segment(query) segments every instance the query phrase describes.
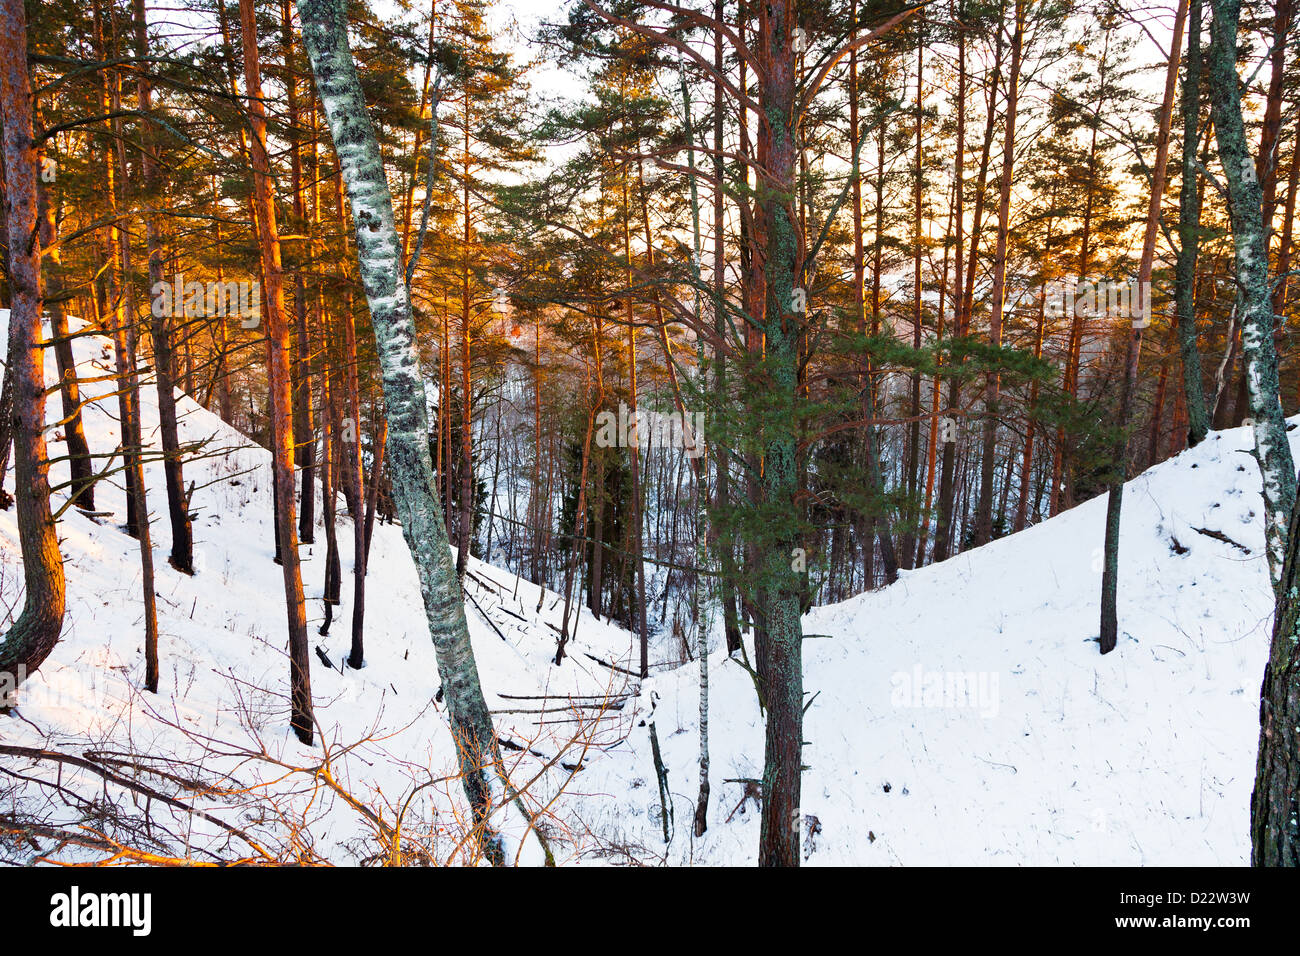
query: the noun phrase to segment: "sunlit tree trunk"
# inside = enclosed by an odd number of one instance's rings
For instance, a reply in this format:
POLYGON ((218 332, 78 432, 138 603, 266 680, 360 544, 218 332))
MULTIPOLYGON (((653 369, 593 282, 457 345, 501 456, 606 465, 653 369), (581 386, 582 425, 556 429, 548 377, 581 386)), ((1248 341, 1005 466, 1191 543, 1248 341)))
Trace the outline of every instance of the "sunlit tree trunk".
POLYGON ((44 256, 43 278, 45 307, 50 319, 55 356, 59 373, 62 414, 62 427, 66 440, 71 482, 70 496, 78 507, 86 511, 94 511, 94 468, 82 421, 80 388, 70 332, 62 298, 61 257, 59 248, 49 248, 57 242, 57 228, 53 198, 47 189, 41 188, 39 240, 42 247, 49 250, 44 256))
MULTIPOLYGON (((1024 0, 1015 0, 1004 130, 1003 156, 998 209, 998 225, 994 252, 989 343, 993 348, 1000 348, 1002 343, 1009 231, 1010 200, 1015 158, 1015 142, 1026 9, 1024 0)), ((984 415, 980 489, 975 518, 975 545, 981 545, 993 539, 993 519, 992 510, 996 441, 999 422, 1000 374, 994 369, 986 374, 984 398, 984 415)))
POLYGON ((240 0, 245 76, 249 105, 250 149, 254 175, 254 197, 265 289, 265 317, 271 402, 271 448, 278 519, 276 526, 280 549, 289 638, 291 726, 300 741, 309 745, 313 738, 313 716, 310 679, 310 665, 295 513, 294 457, 289 332, 284 307, 282 267, 267 148, 265 116, 253 0, 240 0))
POLYGON ((1205 401, 1196 323, 1196 270, 1201 215, 1197 160, 1199 134, 1202 25, 1202 0, 1189 0, 1186 60, 1181 96, 1183 130, 1182 153, 1182 177, 1179 200, 1179 247, 1176 265, 1175 304, 1185 406, 1188 420, 1187 444, 1190 448, 1204 440, 1210 426, 1205 401))
MULTIPOLYGON (((1134 316, 1127 334, 1127 349, 1120 395, 1117 428, 1118 436, 1112 449, 1104 542, 1099 645, 1102 655, 1115 649, 1118 632, 1117 607, 1119 543, 1123 491, 1127 473, 1127 446, 1137 385, 1138 365, 1145 325, 1134 316)), ((1142 256, 1139 264, 1137 293, 1133 305, 1150 313, 1152 305, 1151 280, 1165 184, 1171 122, 1178 70, 1178 58, 1187 14, 1188 0, 1180 0, 1175 19, 1162 104, 1159 117, 1142 256)))
MULTIPOLYGON (((159 412, 159 432, 164 458, 164 472, 172 540, 170 562, 174 568, 186 574, 194 574, 192 532, 179 440, 175 393, 175 368, 169 315, 163 309, 152 307, 150 324, 159 412)), ((140 159, 146 202, 151 206, 159 202, 160 187, 152 143, 154 126, 146 121, 143 125, 144 144, 140 159)), ((163 282, 163 259, 155 209, 145 213, 145 233, 149 280, 152 286, 163 282)), ((148 48, 145 0, 133 0, 136 57, 148 57, 148 48)), ((152 111, 152 90, 147 68, 137 70, 137 98, 140 112, 147 115, 152 111)))
POLYGON ((13 687, 22 682, 43 663, 59 640, 65 607, 64 569, 50 503, 49 470, 45 439, 45 387, 41 313, 41 248, 36 239, 38 158, 33 135, 30 80, 27 64, 27 27, 23 0, 0 0, 0 105, 4 114, 3 141, 6 179, 5 204, 11 307, 9 322, 9 351, 13 397, 12 414, 18 527, 26 589, 22 611, 0 641, 0 674, 9 678, 13 687))
MULTIPOLYGON (((293 386, 294 408, 295 462, 300 466, 300 489, 299 538, 304 545, 314 543, 316 470, 315 449, 315 417, 312 402, 311 352, 305 283, 301 268, 296 268, 293 275, 294 291, 295 345, 293 386)), ((281 42, 288 107, 292 206, 296 229, 306 226, 306 190, 302 173, 302 140, 292 25, 290 0, 281 0, 281 42)))
MULTIPOLYGON (((110 327, 114 348, 118 384, 120 433, 126 496, 127 532, 136 538, 140 559, 146 670, 144 687, 155 693, 158 685, 158 635, 153 554, 147 496, 143 472, 143 452, 137 348, 135 293, 129 277, 132 273, 130 233, 115 222, 109 227, 110 284, 114 309, 110 327)), ((127 154, 120 119, 114 119, 110 127, 112 148, 106 154, 105 170, 110 214, 128 206, 127 154)), ((121 108, 120 73, 104 70, 101 96, 105 115, 117 114, 121 108)), ((97 1, 93 6, 97 50, 107 52, 100 22, 100 9, 97 1)), ((113 55, 118 52, 114 38, 113 55)))

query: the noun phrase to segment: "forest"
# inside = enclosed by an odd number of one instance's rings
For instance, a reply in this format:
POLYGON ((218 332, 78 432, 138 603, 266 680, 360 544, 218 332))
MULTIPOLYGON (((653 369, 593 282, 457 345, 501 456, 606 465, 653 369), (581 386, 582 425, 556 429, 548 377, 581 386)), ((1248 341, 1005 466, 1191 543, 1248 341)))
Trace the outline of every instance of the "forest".
POLYGON ((8 328, 0 419, 0 864, 646 865, 1300 864, 1300 516, 1291 416, 1300 413, 1300 266, 1293 264, 1300 165, 1300 8, 1291 0, 39 0, 0 0, 0 107, 3 117, 0 309, 8 328))

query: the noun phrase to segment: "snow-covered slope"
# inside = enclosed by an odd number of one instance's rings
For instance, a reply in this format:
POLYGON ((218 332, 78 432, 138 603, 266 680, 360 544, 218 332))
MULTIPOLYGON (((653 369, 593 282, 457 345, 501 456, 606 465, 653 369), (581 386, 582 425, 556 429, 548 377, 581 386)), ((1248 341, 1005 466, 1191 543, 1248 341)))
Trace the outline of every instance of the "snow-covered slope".
MULTIPOLYGON (((810 612, 805 622, 807 711, 802 802, 805 855, 809 864, 1241 865, 1249 862, 1249 804, 1257 746, 1259 693, 1273 610, 1263 552, 1260 481, 1246 428, 1225 432, 1132 480, 1125 493, 1121 544, 1118 648, 1103 658, 1096 645, 1105 501, 1099 498, 1024 532, 904 576, 895 586, 810 612)), ((714 785, 713 825, 702 844, 688 845, 691 798, 696 791, 696 675, 689 669, 659 678, 659 731, 678 798, 679 840, 668 858, 713 862, 753 861, 759 828, 753 802, 722 824, 743 798, 743 784, 714 785)), ((761 778, 763 735, 751 681, 740 667, 715 656, 710 729, 714 778, 761 778)), ((647 778, 650 750, 638 732, 633 765, 602 764, 595 773, 612 772, 604 789, 617 794, 647 778)), ((653 847, 653 826, 641 826, 636 836, 653 847)))
MULTIPOLYGON (((896 586, 811 612, 806 621, 807 721, 801 828, 808 864, 1241 864, 1248 859, 1248 808, 1255 756, 1258 696, 1272 613, 1263 554, 1259 479, 1244 429, 1221 434, 1136 478, 1127 488, 1122 539, 1119 647, 1103 659, 1096 644, 1104 500, 1095 500, 1023 533, 905 576, 896 586)), ((253 749, 292 767, 315 766, 321 751, 300 746, 286 731, 287 672, 280 573, 272 561, 268 455, 187 398, 181 402, 183 440, 212 439, 201 459, 187 464, 202 570, 192 579, 169 568, 161 466, 149 465, 163 685, 157 698, 137 692, 143 672, 138 545, 120 530, 125 501, 115 477, 97 486, 97 521, 70 511, 59 526, 70 594, 63 640, 27 689, 16 717, 0 718, 3 742, 80 754, 89 750, 173 756, 201 763, 205 780, 273 781, 261 797, 184 796, 271 839, 288 825, 266 819, 267 800, 297 815, 316 855, 345 864, 374 854, 367 821, 317 780, 232 751, 253 749)), ((544 815, 560 861, 752 863, 758 838, 757 807, 741 781, 761 777, 763 733, 752 682, 740 663, 712 654, 711 744, 713 792, 708 833, 691 838, 698 755, 696 665, 659 674, 641 691, 626 673, 635 652, 630 634, 575 611, 579 635, 562 667, 553 665, 558 598, 475 561, 467 609, 482 679, 506 746, 514 778, 544 815), (673 840, 665 849, 647 723, 651 689, 675 813, 673 840)), ((454 759, 410 557, 396 527, 376 527, 368 589, 366 669, 340 672, 349 632, 351 537, 344 515, 339 534, 345 578, 333 631, 319 639, 325 535, 302 548, 312 636, 335 666, 312 656, 313 689, 326 741, 363 745, 331 756, 334 779, 386 818, 414 792, 403 828, 442 860, 452 858, 464 811, 454 782, 416 789, 451 772, 454 759)), ((13 509, 0 513, 0 600, 15 611, 22 603, 20 555, 13 509)), ((118 443, 114 400, 86 409, 91 450, 106 453, 118 443)), ((105 340, 87 337, 76 343, 84 377, 107 369, 105 340)), ((89 811, 57 802, 22 805, 73 824, 89 811)), ((65 769, 64 782, 92 796, 103 786, 97 777, 65 769)), ((146 440, 154 440, 157 417, 151 386, 143 392, 146 440)), ((210 824, 190 819, 195 847, 218 836, 210 824)), ((53 777, 55 771, 0 757, 0 767, 53 777)), ((142 779, 170 793, 164 779, 136 769, 142 779)))
MULTIPOLYGON (((140 694, 144 666, 138 542, 124 533, 125 497, 119 474, 97 482, 94 519, 70 509, 59 524, 68 588, 66 623, 60 644, 22 690, 18 718, 0 718, 0 741, 79 754, 89 749, 192 760, 204 766, 204 780, 231 772, 244 784, 283 776, 284 766, 238 756, 219 758, 212 751, 259 750, 292 767, 315 766, 322 751, 303 747, 287 731, 288 661, 281 568, 273 562, 270 455, 184 395, 178 407, 182 442, 207 442, 198 459, 185 463, 185 483, 192 484, 197 576, 180 575, 166 562, 171 546, 161 462, 146 465, 156 575, 161 683, 159 695, 140 694)), ((442 703, 434 700, 440 686, 412 562, 398 527, 376 523, 367 580, 365 669, 341 671, 350 641, 353 536, 341 497, 339 539, 344 580, 331 634, 320 638, 325 552, 323 529, 301 549, 310 638, 334 666, 312 654, 313 695, 324 738, 341 749, 366 739, 355 751, 336 754, 333 771, 340 784, 375 810, 401 804, 419 784, 454 773, 455 757, 442 703)), ((548 766, 574 733, 562 723, 571 713, 537 714, 544 708, 568 707, 568 695, 620 705, 632 652, 630 635, 575 609, 576 634, 563 667, 550 666, 562 610, 555 595, 472 560, 466 609, 480 671, 518 785, 540 774, 528 795, 544 804, 571 775, 561 764, 581 762, 578 751, 548 766)), ((374 851, 355 842, 371 829, 357 813, 298 773, 273 787, 278 802, 308 816, 316 853, 340 863, 374 851)), ((444 782, 420 791, 406 825, 439 830, 444 860, 452 851, 465 815, 458 786, 444 782)), ((0 511, 0 612, 9 609, 4 626, 21 610, 22 574, 15 510, 0 511)), ((115 398, 86 406, 85 426, 92 453, 109 454, 120 440, 115 398)), ((616 742, 627 719, 618 710, 583 708, 581 744, 616 742)), ((85 379, 112 371, 108 340, 90 335, 75 342, 80 374, 85 379)), ((145 443, 158 444, 156 393, 151 380, 141 391, 145 443)), ((64 778, 93 795, 100 785, 96 777, 64 769, 64 778)), ((66 452, 61 430, 50 433, 49 455, 54 460, 66 452)), ((112 382, 83 385, 84 397, 109 394, 112 382)), ((60 822, 79 822, 80 813, 65 807, 51 811, 60 822)), ((53 464, 51 485, 67 481, 67 463, 53 464)), ((62 417, 57 393, 47 403, 50 422, 62 417)), ((46 380, 58 382, 51 355, 46 380)), ((160 787, 160 778, 145 774, 149 786, 160 787)), ((0 775, 0 794, 13 781, 0 775)))

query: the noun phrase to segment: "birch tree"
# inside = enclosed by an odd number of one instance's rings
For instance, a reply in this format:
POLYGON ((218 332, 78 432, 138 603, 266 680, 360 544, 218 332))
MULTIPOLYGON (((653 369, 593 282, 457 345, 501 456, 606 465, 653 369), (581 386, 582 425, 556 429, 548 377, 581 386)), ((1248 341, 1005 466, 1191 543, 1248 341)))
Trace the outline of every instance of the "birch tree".
MULTIPOLYGON (((297 0, 303 37, 351 205, 360 275, 372 318, 388 420, 387 450, 394 501, 405 539, 416 564, 424 607, 446 700, 464 788, 484 855, 496 866, 510 861, 504 835, 491 819, 495 804, 510 804, 527 817, 506 778, 492 722, 483 694, 433 474, 428 441, 427 401, 416 344, 416 331, 400 253, 401 247, 384 166, 348 42, 346 7, 342 0, 297 0)), ((551 856, 531 820, 527 820, 513 858, 518 861, 524 839, 534 839, 548 863, 551 856)))
MULTIPOLYGON (((706 582, 708 565, 707 464, 703 454, 693 457, 693 504, 697 521, 693 605, 699 672, 699 786, 694 819, 695 837, 702 836, 707 829, 707 816, 710 793, 708 724, 709 690, 708 648, 709 598, 706 582)), ((695 287, 694 304, 698 328, 702 328, 701 273, 701 218, 698 182, 695 173, 695 156, 692 108, 684 61, 678 51, 678 68, 687 152, 687 163, 692 224, 691 274, 695 287)), ((706 393, 704 336, 697 334, 697 393, 701 401, 706 393)), ((693 440, 698 443, 703 441, 703 435, 694 435, 693 440)))
POLYGON ((1271 582, 1278 587, 1285 559, 1288 522, 1295 498, 1296 476, 1280 400, 1277 357, 1274 341, 1274 316, 1268 276, 1267 229, 1262 210, 1263 200, 1254 160, 1247 146, 1241 103, 1241 87, 1236 64, 1241 0, 1211 0, 1213 15, 1209 53, 1207 60, 1212 116, 1221 164, 1224 172, 1232 228, 1245 380, 1257 462, 1262 474, 1266 549, 1271 582))

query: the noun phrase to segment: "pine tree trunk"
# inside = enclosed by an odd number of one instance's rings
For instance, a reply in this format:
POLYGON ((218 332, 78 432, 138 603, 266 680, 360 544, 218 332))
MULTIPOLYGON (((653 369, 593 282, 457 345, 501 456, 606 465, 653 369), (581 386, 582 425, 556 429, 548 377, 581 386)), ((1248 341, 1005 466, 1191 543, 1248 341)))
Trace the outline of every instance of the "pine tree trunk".
POLYGON ((361 413, 358 368, 358 354, 354 315, 352 309, 346 309, 342 317, 344 336, 344 356, 347 410, 348 414, 343 421, 341 440, 345 458, 344 477, 351 502, 353 537, 353 599, 351 625, 351 642, 347 663, 356 670, 364 666, 364 625, 366 590, 366 558, 364 520, 364 477, 361 444, 361 413))
MULTIPOLYGON (((1018 108, 1020 73, 1026 13, 1024 0, 1016 0, 1004 128, 1004 140, 998 211, 998 223, 994 254, 989 343, 994 348, 1001 348, 1002 340, 1009 231, 1010 197, 1014 170, 1016 125, 1018 108)), ((976 546, 992 541, 994 531, 992 510, 996 439, 999 422, 1000 376, 996 370, 986 374, 984 399, 983 450, 980 491, 976 511, 976 546)))
MULTIPOLYGON (((81 401, 76 364, 66 315, 62 299, 61 256, 57 247, 44 254, 43 279, 46 310, 49 314, 60 381, 60 395, 71 482, 70 496, 79 509, 94 512, 94 467, 84 429, 80 405, 81 401)), ((58 237, 54 207, 47 190, 42 188, 40 199, 40 243, 43 248, 54 246, 58 237)))
POLYGON ((337 416, 334 412, 335 402, 332 392, 329 354, 327 350, 320 377, 322 452, 320 458, 323 520, 326 538, 326 550, 323 595, 324 620, 317 633, 327 635, 333 619, 333 609, 340 602, 341 570, 336 527, 336 510, 337 490, 335 486, 337 470, 334 463, 340 459, 335 450, 338 446, 337 435, 337 416))
MULTIPOLYGON (((302 544, 314 544, 316 471, 315 450, 315 419, 312 401, 311 348, 307 310, 307 296, 302 272, 299 267, 294 273, 295 352, 293 370, 295 461, 300 465, 300 489, 299 538, 302 544)), ((290 144, 291 188, 295 229, 305 227, 307 216, 302 167, 301 134, 299 128, 298 81, 294 56, 291 9, 289 0, 281 0, 281 44, 284 63, 289 123, 287 133, 290 144)))
POLYGON ((291 726, 301 743, 310 744, 313 738, 313 714, 310 679, 310 663, 295 514, 294 450, 289 335, 284 305, 282 268, 267 149, 265 116, 253 0, 240 0, 246 87, 249 102, 250 150, 254 175, 254 198, 264 283, 264 294, 271 406, 271 448, 273 463, 274 495, 278 519, 276 524, 286 602, 290 667, 291 726))
POLYGON ((1276 611, 1269 658, 1261 687, 1260 732, 1256 776, 1251 805, 1252 865, 1300 867, 1300 509, 1293 508, 1281 584, 1277 591, 1276 611))
MULTIPOLYGON (((1090 276, 1093 226, 1096 208, 1096 189, 1099 167, 1097 160, 1100 119, 1106 100, 1111 32, 1107 29, 1104 37, 1099 70, 1099 88, 1089 124, 1091 130, 1089 148, 1077 278, 1081 281, 1090 276)), ((1069 444, 1064 424, 1058 426, 1053 459, 1049 513, 1053 516, 1074 504, 1074 476, 1069 444)), ((1068 399, 1077 399, 1079 387, 1081 356, 1084 331, 1083 310, 1073 309, 1067 346, 1063 386, 1068 399)))
MULTIPOLYGON (((14 378, 12 354, 6 345, 6 356, 3 383, 0 387, 0 509, 7 510, 13 503, 13 499, 2 486, 7 473, 13 442, 13 402, 14 378)), ((4 276, 8 276, 9 272, 7 261, 7 242, 5 252, 4 276)))
POLYGON ((1287 45, 1286 40, 1290 31, 1295 0, 1276 0, 1271 34, 1265 33, 1264 38, 1270 45, 1270 80, 1265 102, 1265 110, 1261 129, 1259 149, 1255 159, 1257 178, 1261 186, 1263 223, 1267 234, 1271 232, 1277 204, 1280 135, 1283 104, 1287 45))
MULTIPOLYGON (((1124 376, 1121 386, 1117 427, 1118 436, 1112 449, 1104 543, 1099 644, 1101 654, 1107 654, 1116 647, 1118 632, 1117 607, 1119 542, 1124 484, 1127 477, 1127 446, 1137 388, 1138 366, 1145 324, 1134 315, 1128 335, 1124 376)), ((1189 0, 1180 0, 1175 19, 1161 110, 1159 116, 1143 250, 1139 266, 1135 306, 1143 306, 1146 314, 1152 311, 1151 279, 1153 274, 1155 246, 1159 228, 1166 175, 1169 139, 1178 68, 1178 52, 1181 47, 1189 0)))
POLYGON ((364 564, 368 573, 370 547, 384 468, 387 434, 387 422, 381 411, 378 434, 375 439, 373 460, 367 497, 364 527, 363 546, 364 564))
POLYGON ((759 860, 760 866, 798 866, 803 723, 802 623, 799 597, 801 582, 792 560, 799 541, 795 522, 799 467, 797 447, 798 317, 794 312, 798 244, 787 198, 794 194, 796 69, 792 42, 796 15, 792 0, 770 0, 760 11, 760 32, 766 70, 759 80, 759 100, 767 116, 760 133, 766 187, 759 190, 759 211, 766 243, 763 327, 766 343, 765 377, 772 409, 763 415, 761 443, 764 455, 760 486, 764 508, 785 510, 789 517, 769 528, 760 563, 757 609, 765 639, 764 698, 767 706, 759 860))
MULTIPOLYGON (((959 338, 969 334, 973 305, 975 277, 996 114, 996 92, 1001 71, 1003 52, 1003 31, 999 29, 996 37, 993 80, 989 85, 987 113, 975 190, 975 200, 963 288, 961 264, 957 269, 958 279, 955 285, 955 334, 959 338)), ((956 494, 957 444, 956 440, 946 443, 941 471, 935 546, 933 560, 938 563, 960 550, 960 537, 955 535, 954 508, 956 494)), ((955 410, 960 407, 961 379, 955 374, 949 388, 948 408, 955 410)), ((959 34, 959 83, 965 83, 965 30, 959 34)), ((959 116, 959 127, 964 135, 964 117, 965 99, 963 90, 959 116)), ((964 16, 965 4, 960 6, 964 16)))
MULTIPOLYGON (((189 575, 194 574, 192 532, 179 442, 175 392, 175 371, 169 317, 163 309, 153 308, 150 328, 153 347, 154 369, 159 411, 159 432, 164 458, 164 472, 172 539, 170 563, 176 570, 189 575)), ((149 280, 153 287, 163 283, 163 259, 158 232, 156 214, 150 210, 144 217, 149 280)), ((153 124, 144 123, 145 146, 141 151, 141 170, 149 204, 158 203, 160 186, 151 144, 153 124)), ((148 56, 147 26, 144 0, 133 0, 136 55, 143 58, 148 56)), ((140 113, 151 113, 151 85, 146 70, 137 73, 137 96, 140 113)))
MULTIPOLYGON (((1021 467, 1020 485, 1012 531, 1017 533, 1023 530, 1026 525, 1033 469, 1037 421, 1034 410, 1039 394, 1039 383, 1035 379, 1030 386, 1029 406, 1029 418, 1027 424, 1021 467)), ((1043 349, 1045 326, 1046 288, 1040 291, 1034 350, 1035 358, 1041 358, 1043 349)), ((1044 248, 1051 248, 1051 229, 1049 224, 1044 248)))
MULTIPOLYGON (((456 569, 458 578, 463 581, 469 558, 473 540, 474 474, 472 431, 471 317, 470 286, 470 256, 472 236, 469 195, 470 185, 470 96, 467 89, 464 99, 464 163, 462 185, 463 244, 462 249, 461 367, 460 372, 461 399, 460 458, 460 491, 456 569)), ((599 613, 599 592, 593 594, 594 612, 599 613)), ((597 510, 603 505, 598 495, 597 510)))
MULTIPOLYGON (((126 502, 126 532, 137 539, 140 558, 146 669, 145 688, 155 693, 158 679, 156 599, 153 556, 147 496, 143 473, 143 447, 140 412, 135 297, 133 284, 128 278, 133 272, 129 232, 113 223, 109 228, 109 276, 110 300, 115 303, 110 328, 115 353, 121 445, 126 502)), ((119 118, 111 121, 111 148, 105 154, 105 173, 109 210, 114 216, 121 208, 128 208, 125 141, 119 118)), ((120 112, 120 77, 105 70, 102 79, 101 99, 106 115, 120 112)), ((96 48, 102 57, 108 55, 102 30, 98 0, 92 6, 95 23, 96 48)), ((118 55, 115 39, 111 55, 118 55)))
POLYGON ((50 501, 49 468, 45 440, 45 390, 41 319, 41 248, 36 241, 38 161, 33 135, 30 77, 28 73, 26 19, 23 0, 0 0, 0 104, 4 112, 3 141, 6 178, 5 207, 11 304, 9 324, 10 375, 13 385, 12 417, 18 526, 26 591, 22 612, 0 640, 0 671, 15 687, 43 664, 60 637, 65 607, 65 577, 50 501))
POLYGON ((1204 440, 1210 426, 1205 402, 1196 324, 1195 274, 1199 241, 1201 209, 1196 157, 1199 133, 1202 25, 1202 0, 1189 0, 1189 18, 1186 60, 1181 103, 1183 126, 1182 161, 1182 178, 1179 201, 1179 247, 1176 266, 1175 303, 1186 412, 1188 417, 1187 445, 1191 448, 1204 440))
MULTIPOLYGON (((964 247, 964 235, 966 88, 967 82, 965 47, 966 30, 958 30, 958 82, 956 98, 956 139, 954 159, 954 204, 953 227, 955 231, 954 279, 952 299, 953 321, 953 337, 960 338, 964 333, 962 322, 964 247)), ((950 549, 956 437, 955 432, 956 421, 950 414, 956 411, 960 398, 960 381, 955 373, 949 380, 947 405, 953 433, 945 435, 939 473, 939 484, 932 561, 939 562, 947 559, 950 549)), ((956 16, 959 21, 964 21, 965 1, 957 4, 956 16)), ((934 388, 939 391, 942 383, 936 378, 934 388)))
MULTIPOLYGON (((1284 316, 1290 299, 1290 290, 1293 284, 1290 276, 1292 255, 1292 241, 1297 199, 1297 193, 1300 189, 1300 149, 1293 147, 1291 161, 1289 165, 1286 199, 1284 205, 1282 230, 1279 243, 1277 267, 1277 284, 1274 290, 1274 312, 1284 316)), ((1293 143, 1300 143, 1300 122, 1297 122, 1297 131, 1293 136, 1293 143)))
MULTIPOLYGON (((924 32, 918 33, 915 121, 915 163, 914 167, 912 236, 913 252, 913 348, 919 351, 922 341, 923 320, 922 283, 922 236, 923 166, 922 122, 923 110, 924 32)), ((916 533, 918 522, 918 490, 920 463, 921 374, 919 369, 913 369, 910 375, 911 387, 905 482, 907 504, 904 510, 899 546, 901 568, 910 569, 916 567, 916 533)))

